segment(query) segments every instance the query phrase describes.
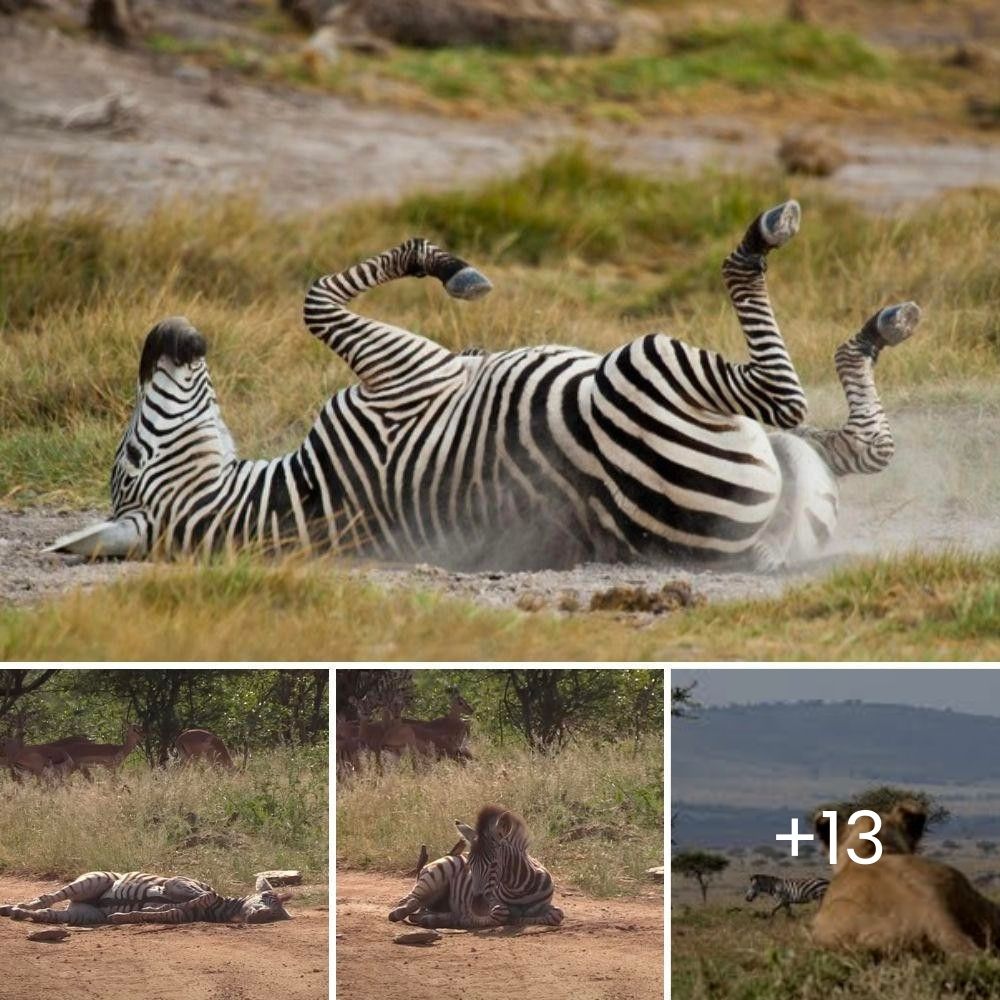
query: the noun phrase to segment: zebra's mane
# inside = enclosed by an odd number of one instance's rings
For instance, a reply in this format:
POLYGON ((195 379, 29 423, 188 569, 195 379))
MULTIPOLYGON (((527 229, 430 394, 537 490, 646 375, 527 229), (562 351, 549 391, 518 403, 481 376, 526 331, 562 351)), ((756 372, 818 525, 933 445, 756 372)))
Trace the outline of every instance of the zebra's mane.
POLYGON ((519 831, 526 837, 527 829, 525 821, 521 816, 500 805, 491 804, 482 807, 477 817, 476 826, 477 834, 482 835, 503 816, 507 817, 513 832, 515 830, 519 831))
POLYGON ((768 874, 752 874, 750 880, 752 884, 772 886, 783 879, 780 877, 768 874))

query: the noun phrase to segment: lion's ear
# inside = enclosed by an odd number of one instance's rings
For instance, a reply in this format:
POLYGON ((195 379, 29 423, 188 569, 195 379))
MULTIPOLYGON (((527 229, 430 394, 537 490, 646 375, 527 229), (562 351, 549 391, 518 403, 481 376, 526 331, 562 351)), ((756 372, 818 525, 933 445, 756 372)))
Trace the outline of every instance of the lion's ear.
POLYGON ((902 834, 910 850, 914 851, 925 831, 927 819, 926 807, 914 800, 907 799, 899 802, 894 806, 885 824, 895 826, 902 834))
POLYGON ((822 843, 828 848, 830 843, 830 820, 828 816, 824 816, 822 809, 815 811, 813 818, 813 824, 816 834, 822 843))

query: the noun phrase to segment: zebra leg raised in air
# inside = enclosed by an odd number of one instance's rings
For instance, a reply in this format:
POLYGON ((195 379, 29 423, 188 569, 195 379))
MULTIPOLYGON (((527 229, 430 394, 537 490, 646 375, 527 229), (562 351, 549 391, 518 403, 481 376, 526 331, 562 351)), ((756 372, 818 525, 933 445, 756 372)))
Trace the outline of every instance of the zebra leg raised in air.
POLYGON ((404 277, 436 277, 453 298, 476 299, 488 293, 493 285, 479 272, 464 261, 416 237, 343 271, 318 278, 307 292, 303 316, 309 331, 339 355, 369 392, 377 392, 381 395, 400 392, 400 404, 411 405, 430 394, 437 394, 445 382, 465 371, 465 365, 449 350, 418 334, 355 314, 345 305, 362 292, 404 277))
POLYGON ((874 383, 874 367, 882 348, 899 345, 914 334, 922 314, 916 303, 908 302, 884 308, 872 315, 857 334, 838 347, 834 356, 837 374, 845 393, 848 406, 848 420, 842 427, 835 429, 821 429, 803 425, 794 431, 817 448, 834 474, 840 476, 858 473, 871 474, 884 470, 892 459, 895 448, 891 430, 874 383))

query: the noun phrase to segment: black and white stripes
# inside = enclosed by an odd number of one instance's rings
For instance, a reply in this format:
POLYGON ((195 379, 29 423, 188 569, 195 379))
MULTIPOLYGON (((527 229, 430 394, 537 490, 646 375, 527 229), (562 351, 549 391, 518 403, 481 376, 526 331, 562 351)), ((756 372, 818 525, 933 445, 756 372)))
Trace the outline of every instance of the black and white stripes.
POLYGON ((837 352, 836 364, 848 399, 849 420, 835 431, 804 427, 805 396, 774 317, 765 284, 766 255, 790 240, 799 227, 799 205, 790 201, 758 216, 722 267, 726 288, 748 343, 749 361, 736 363, 661 333, 650 333, 602 356, 564 346, 531 347, 492 353, 452 352, 425 337, 351 312, 347 304, 361 292, 403 277, 434 276, 455 297, 473 300, 491 287, 475 268, 422 240, 411 240, 311 285, 303 313, 310 332, 348 363, 358 382, 328 400, 299 448, 273 461, 240 460, 222 420, 204 358, 204 338, 182 317, 154 326, 143 349, 136 409, 116 454, 112 476, 113 519, 59 540, 53 549, 93 556, 166 555, 241 547, 335 549, 394 560, 428 560, 466 567, 524 568, 571 565, 583 560, 652 557, 736 560, 769 567, 814 556, 834 530, 839 474, 879 471, 892 455, 892 439, 874 387, 872 367, 880 349, 908 337, 920 316, 912 303, 879 312, 837 352))
POLYGON ((534 924, 557 925, 563 921, 563 912, 552 905, 554 886, 550 873, 528 853, 527 830, 523 818, 501 806, 489 805, 481 809, 474 829, 456 820, 456 828, 469 846, 468 854, 450 855, 425 865, 419 873, 416 884, 388 915, 391 921, 407 920, 422 927, 483 928, 507 924, 534 924))
POLYGON ((89 926, 107 923, 157 923, 176 924, 197 921, 263 923, 290 918, 282 904, 289 895, 276 893, 264 877, 258 877, 254 894, 242 897, 219 896, 208 884, 182 876, 167 877, 138 872, 122 874, 110 872, 89 872, 58 890, 21 904, 0 906, 0 915, 31 922, 89 926), (53 905, 66 900, 70 903, 68 909, 55 909, 53 905))
POLYGON ((797 879, 791 878, 782 878, 765 874, 753 874, 744 899, 751 903, 758 895, 769 895, 778 901, 770 916, 783 909, 791 916, 791 904, 802 904, 822 899, 829 885, 829 880, 822 878, 797 879))

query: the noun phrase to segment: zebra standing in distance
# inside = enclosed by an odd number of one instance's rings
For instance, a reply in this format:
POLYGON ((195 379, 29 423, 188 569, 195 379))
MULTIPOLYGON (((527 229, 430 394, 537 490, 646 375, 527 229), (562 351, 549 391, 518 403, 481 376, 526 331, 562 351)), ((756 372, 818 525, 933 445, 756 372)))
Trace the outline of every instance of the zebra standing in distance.
POLYGON ((224 923, 236 920, 247 923, 265 923, 292 918, 282 904, 290 898, 291 893, 277 893, 263 876, 257 876, 254 894, 242 897, 224 897, 215 892, 210 885, 184 876, 166 877, 139 872, 119 873, 95 871, 85 874, 52 893, 47 893, 20 905, 0 905, 0 916, 41 923, 91 926, 103 924, 148 923, 178 924, 199 921, 224 923), (67 909, 52 909, 53 905, 64 900, 71 901, 67 909))
POLYGON ((797 879, 780 877, 764 874, 752 874, 750 880, 749 886, 745 896, 746 902, 751 902, 759 895, 769 895, 779 901, 768 917, 772 917, 781 909, 785 909, 786 915, 791 917, 791 904, 802 904, 822 899, 829 885, 829 879, 821 878, 797 879))
POLYGON ((554 886, 550 873, 529 854, 526 824, 520 816, 498 805, 486 805, 480 811, 474 829, 456 819, 455 824, 460 835, 468 845, 468 853, 452 854, 423 866, 413 887, 389 914, 389 921, 407 920, 420 926, 470 929, 494 927, 503 924, 540 924, 554 926, 562 923, 564 912, 551 904, 554 886))
POLYGON ((405 276, 434 276, 457 299, 478 299, 492 287, 477 269, 418 238, 312 284, 303 313, 310 332, 347 362, 359 381, 328 400, 300 447, 274 460, 240 460, 221 416, 205 360, 205 338, 181 317, 163 321, 148 333, 140 361, 137 405, 116 452, 111 478, 113 518, 59 539, 50 550, 89 556, 142 557, 255 546, 275 552, 291 547, 344 550, 388 560, 426 560, 464 568, 522 569, 570 566, 589 559, 630 560, 642 557, 717 560, 768 569, 814 557, 834 531, 840 475, 884 469, 894 452, 891 433, 874 385, 873 366, 881 350, 909 338, 920 318, 913 302, 880 310, 837 350, 835 361, 850 413, 843 427, 827 430, 804 426, 806 398, 775 320, 765 284, 766 257, 796 235, 800 209, 792 200, 760 214, 723 265, 724 282, 749 347, 749 361, 739 364, 661 333, 645 335, 603 356, 557 345, 480 354, 454 353, 420 335, 353 314, 346 306, 356 294, 405 276))

